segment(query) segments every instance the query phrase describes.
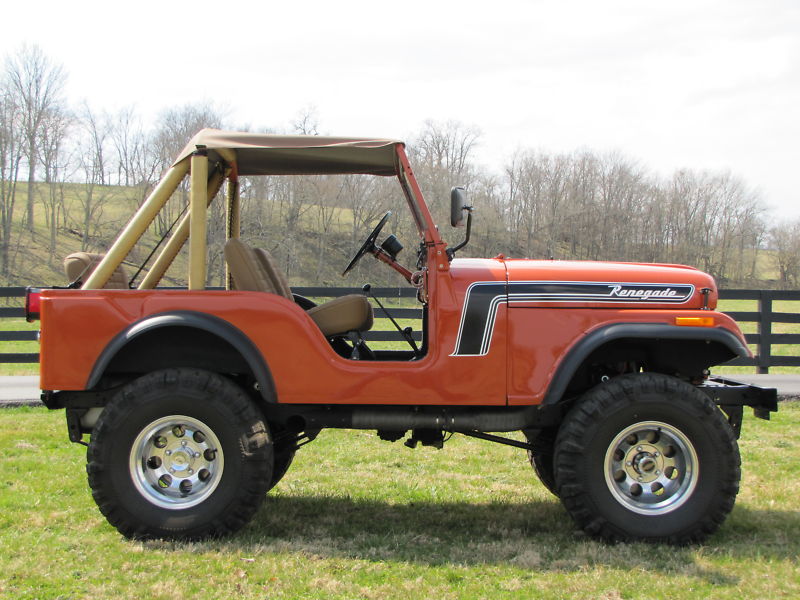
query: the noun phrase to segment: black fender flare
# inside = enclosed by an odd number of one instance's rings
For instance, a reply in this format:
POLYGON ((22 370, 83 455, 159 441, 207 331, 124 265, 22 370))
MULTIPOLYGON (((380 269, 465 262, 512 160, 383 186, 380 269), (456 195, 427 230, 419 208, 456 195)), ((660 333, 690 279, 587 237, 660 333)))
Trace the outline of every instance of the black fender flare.
POLYGON ((727 329, 702 327, 678 326, 655 323, 616 323, 602 327, 591 332, 576 343, 560 363, 544 397, 542 404, 551 405, 559 402, 574 374, 588 356, 599 347, 614 340, 626 338, 656 340, 660 339, 704 341, 718 343, 728 348, 737 357, 750 357, 749 351, 736 335, 727 329))
POLYGON ((230 344, 235 350, 239 352, 251 370, 258 384, 262 398, 268 402, 276 402, 276 390, 271 373, 261 353, 253 343, 241 330, 224 319, 204 313, 193 311, 172 311, 150 315, 132 324, 113 338, 100 354, 94 365, 87 382, 86 389, 91 390, 98 385, 103 374, 114 357, 128 344, 139 336, 166 327, 187 327, 202 330, 218 337, 230 344))

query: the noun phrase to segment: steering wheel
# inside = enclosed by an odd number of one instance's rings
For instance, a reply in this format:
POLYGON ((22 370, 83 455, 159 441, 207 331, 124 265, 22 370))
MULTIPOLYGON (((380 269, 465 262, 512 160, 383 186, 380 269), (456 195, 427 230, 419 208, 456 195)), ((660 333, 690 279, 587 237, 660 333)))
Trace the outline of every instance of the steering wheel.
POLYGON ((387 211, 354 256, 346 268, 342 273, 342 276, 346 275, 366 253, 371 251, 375 246, 375 241, 391 215, 391 211, 387 211))

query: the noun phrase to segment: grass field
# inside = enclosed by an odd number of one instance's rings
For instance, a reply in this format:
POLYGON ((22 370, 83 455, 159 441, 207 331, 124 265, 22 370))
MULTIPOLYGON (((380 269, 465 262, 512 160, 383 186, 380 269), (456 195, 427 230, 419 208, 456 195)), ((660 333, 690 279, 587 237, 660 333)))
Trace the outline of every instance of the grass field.
POLYGON ((231 538, 200 543, 133 542, 125 540, 105 522, 91 499, 84 472, 84 449, 67 441, 62 411, 0 409, 0 597, 17 599, 142 598, 368 598, 460 598, 795 598, 800 596, 800 461, 800 404, 784 404, 770 423, 747 418, 742 439, 743 481, 736 507, 722 529, 703 546, 684 548, 635 544, 608 546, 578 535, 565 511, 535 478, 523 451, 456 436, 440 451, 386 443, 367 432, 325 431, 315 442, 301 450, 287 476, 268 497, 252 524, 231 538))

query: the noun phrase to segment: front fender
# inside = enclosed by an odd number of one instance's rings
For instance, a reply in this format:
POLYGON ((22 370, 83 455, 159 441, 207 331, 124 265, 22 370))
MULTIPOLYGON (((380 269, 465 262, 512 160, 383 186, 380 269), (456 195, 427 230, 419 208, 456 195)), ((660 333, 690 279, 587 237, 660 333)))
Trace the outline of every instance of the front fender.
POLYGON ((677 326, 655 323, 615 323, 592 331, 575 344, 560 363, 544 397, 543 404, 554 404, 560 401, 574 375, 591 353, 609 342, 624 339, 639 339, 651 341, 664 340, 682 340, 701 341, 720 344, 732 352, 732 357, 750 357, 749 350, 735 334, 728 329, 720 328, 677 326))

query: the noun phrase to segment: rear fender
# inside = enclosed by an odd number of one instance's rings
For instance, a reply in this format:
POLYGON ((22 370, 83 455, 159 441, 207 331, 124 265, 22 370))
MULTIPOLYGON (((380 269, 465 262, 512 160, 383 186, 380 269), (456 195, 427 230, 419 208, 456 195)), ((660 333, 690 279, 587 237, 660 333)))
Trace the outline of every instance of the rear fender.
POLYGON ((258 384, 260 393, 266 402, 276 402, 276 394, 274 382, 271 373, 260 352, 250 339, 239 329, 230 323, 218 317, 194 311, 173 311, 149 316, 135 323, 115 336, 100 354, 94 365, 87 382, 86 389, 90 390, 95 389, 115 357, 136 340, 162 329, 180 327, 190 328, 204 332, 228 344, 236 351, 247 366, 258 384))

